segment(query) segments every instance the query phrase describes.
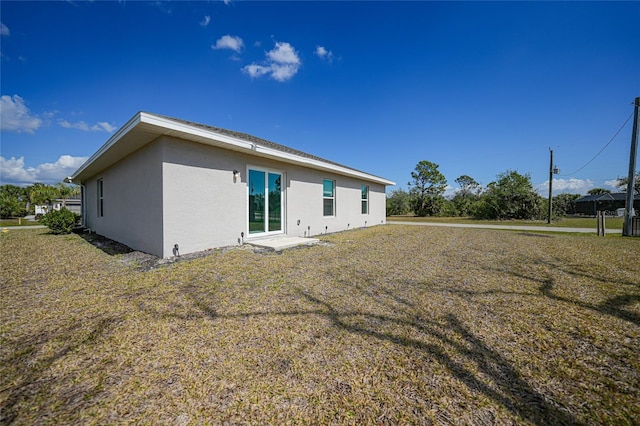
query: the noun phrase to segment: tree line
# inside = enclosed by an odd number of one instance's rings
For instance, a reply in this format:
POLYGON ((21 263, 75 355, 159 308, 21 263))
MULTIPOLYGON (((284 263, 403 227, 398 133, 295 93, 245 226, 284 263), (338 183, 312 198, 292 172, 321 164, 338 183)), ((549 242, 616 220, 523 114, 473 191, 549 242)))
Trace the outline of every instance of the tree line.
POLYGON ((24 187, 8 184, 0 186, 0 218, 22 217, 29 214, 34 214, 35 210, 35 205, 51 205, 55 199, 62 199, 63 205, 68 198, 80 197, 80 187, 75 185, 69 185, 61 182, 54 185, 49 185, 41 183, 37 183, 24 187))
MULTIPOLYGON (((387 196, 387 215, 402 215, 412 213, 417 216, 446 216, 450 217, 461 216, 482 219, 496 219, 500 220, 517 219, 529 220, 536 219, 546 219, 548 214, 548 199, 541 196, 535 191, 529 174, 521 174, 513 170, 508 170, 497 175, 497 179, 484 187, 469 175, 463 175, 454 180, 460 186, 453 196, 448 198, 444 196, 447 186, 447 178, 438 170, 439 164, 424 160, 419 162, 411 173, 411 179, 408 183, 408 191, 396 189, 387 196)), ((554 217, 561 217, 572 213, 572 202, 582 196, 578 194, 560 194, 552 198, 553 211, 554 217)), ((636 174, 634 189, 637 194, 640 190, 640 174, 636 174)), ((617 184, 618 188, 626 189, 627 178, 620 178, 617 184)), ((589 192, 597 193, 605 190, 598 188, 589 192)))

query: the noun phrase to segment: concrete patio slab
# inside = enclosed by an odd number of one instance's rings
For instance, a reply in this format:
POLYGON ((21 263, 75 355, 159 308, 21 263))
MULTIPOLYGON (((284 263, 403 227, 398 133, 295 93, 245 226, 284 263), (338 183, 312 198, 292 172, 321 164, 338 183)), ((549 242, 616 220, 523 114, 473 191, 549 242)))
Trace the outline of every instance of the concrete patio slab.
POLYGON ((246 241, 244 242, 254 246, 266 248, 270 248, 274 250, 279 251, 290 248, 303 245, 314 245, 320 242, 319 240, 314 238, 308 238, 285 236, 279 236, 275 237, 270 237, 262 238, 246 241))

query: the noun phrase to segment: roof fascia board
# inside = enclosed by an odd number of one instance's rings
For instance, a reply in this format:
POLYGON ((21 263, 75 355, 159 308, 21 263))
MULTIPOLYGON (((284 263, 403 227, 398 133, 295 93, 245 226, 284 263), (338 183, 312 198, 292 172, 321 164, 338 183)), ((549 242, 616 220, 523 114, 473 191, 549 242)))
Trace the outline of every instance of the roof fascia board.
POLYGON ((241 148, 249 149, 251 150, 255 144, 241 139, 235 138, 213 131, 200 128, 166 118, 147 113, 142 113, 141 116, 142 122, 145 123, 180 132, 209 139, 213 139, 241 148))
POLYGON ((386 179, 355 170, 324 162, 317 160, 279 151, 274 149, 257 145, 255 151, 259 153, 263 153, 271 157, 275 157, 298 164, 303 164, 313 168, 330 171, 340 174, 347 175, 386 185, 395 185, 395 183, 386 179))
POLYGON ((72 177, 72 182, 79 175, 88 167, 98 158, 111 147, 126 134, 130 131, 137 125, 140 123, 142 113, 139 112, 133 117, 123 126, 103 145, 77 170, 72 177))

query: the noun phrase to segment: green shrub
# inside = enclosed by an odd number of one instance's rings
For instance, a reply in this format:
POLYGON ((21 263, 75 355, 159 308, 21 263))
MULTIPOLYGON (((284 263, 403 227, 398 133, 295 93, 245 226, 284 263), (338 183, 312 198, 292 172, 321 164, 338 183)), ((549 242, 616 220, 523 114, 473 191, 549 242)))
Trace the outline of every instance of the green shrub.
POLYGON ((54 210, 41 217, 39 221, 50 229, 53 234, 69 234, 73 229, 80 216, 63 207, 58 211, 54 210))

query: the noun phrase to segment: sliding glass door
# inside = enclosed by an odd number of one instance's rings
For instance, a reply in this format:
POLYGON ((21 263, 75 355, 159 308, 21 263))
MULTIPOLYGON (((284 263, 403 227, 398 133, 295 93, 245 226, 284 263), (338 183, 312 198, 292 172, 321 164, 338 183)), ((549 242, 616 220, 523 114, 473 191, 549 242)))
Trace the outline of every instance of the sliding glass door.
POLYGON ((249 208, 249 234, 272 233, 283 232, 282 221, 283 217, 282 204, 282 173, 256 169, 249 169, 248 176, 249 208))

